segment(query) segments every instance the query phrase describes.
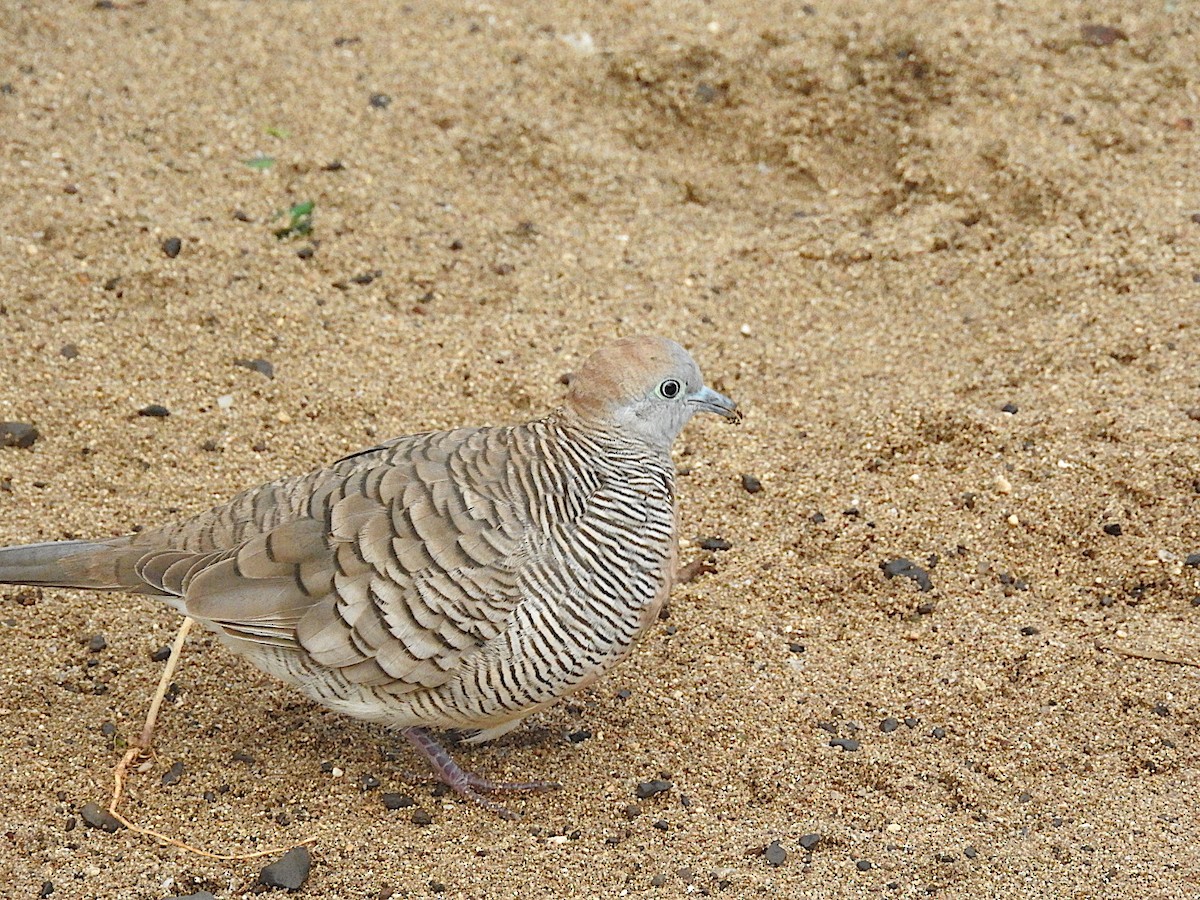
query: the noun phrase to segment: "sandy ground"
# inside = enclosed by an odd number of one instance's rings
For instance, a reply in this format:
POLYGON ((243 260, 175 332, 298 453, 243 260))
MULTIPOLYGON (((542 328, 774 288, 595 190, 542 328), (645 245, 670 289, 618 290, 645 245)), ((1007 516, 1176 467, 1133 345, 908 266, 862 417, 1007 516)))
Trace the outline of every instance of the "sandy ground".
MULTIPOLYGON (((1199 569, 1185 563, 1200 547, 1200 172, 1200 15, 1194 2, 1052 4, 763 2, 580 3, 15 2, 0 7, 0 418, 37 425, 33 449, 0 448, 0 543, 119 533, 199 511, 243 488, 408 431, 529 419, 558 403, 561 375, 612 334, 660 332, 692 348, 711 382, 744 404, 743 426, 697 420, 678 445, 685 561, 700 556, 699 538, 727 539, 713 571, 675 590, 669 616, 613 676, 492 745, 459 751, 464 763, 495 778, 560 777, 563 790, 513 801, 524 821, 504 822, 406 777, 421 766, 393 736, 316 708, 202 637, 191 643, 160 727, 155 768, 134 778, 126 810, 136 821, 217 851, 316 843, 304 896, 323 897, 1193 897, 1200 891, 1199 569), (312 200, 311 234, 276 238, 280 210, 312 200), (674 784, 630 817, 636 783, 663 776, 674 784), (897 557, 926 569, 933 589, 879 567, 897 557), (388 811, 382 793, 410 794, 416 807, 388 811), (269 359, 275 378, 234 364, 269 359), (150 403, 169 408, 168 419, 137 416, 150 403)), ((81 591, 0 591, 0 878, 13 897, 158 898, 206 889, 222 899, 252 891, 262 862, 213 862, 134 835, 85 828, 80 807, 106 798, 120 747, 136 733, 178 618, 150 599, 81 591)))

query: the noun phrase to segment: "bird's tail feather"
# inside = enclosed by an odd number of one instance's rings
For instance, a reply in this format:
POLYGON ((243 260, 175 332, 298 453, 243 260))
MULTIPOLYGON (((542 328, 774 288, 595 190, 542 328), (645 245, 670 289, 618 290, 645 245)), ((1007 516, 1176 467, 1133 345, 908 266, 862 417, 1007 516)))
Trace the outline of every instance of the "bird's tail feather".
POLYGON ((146 586, 134 571, 135 554, 129 554, 129 538, 119 538, 108 541, 91 541, 81 540, 39 543, 0 548, 0 583, 19 584, 55 587, 136 591, 146 586))

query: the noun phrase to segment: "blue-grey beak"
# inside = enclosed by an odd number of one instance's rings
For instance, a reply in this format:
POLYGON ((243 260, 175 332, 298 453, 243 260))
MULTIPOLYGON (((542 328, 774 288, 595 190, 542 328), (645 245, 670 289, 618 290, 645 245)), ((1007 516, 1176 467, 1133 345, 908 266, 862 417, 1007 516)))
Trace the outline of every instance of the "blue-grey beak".
POLYGON ((733 420, 740 420, 741 416, 737 411, 737 406, 735 402, 726 396, 708 387, 704 387, 688 396, 688 402, 697 405, 699 411, 711 412, 733 420))

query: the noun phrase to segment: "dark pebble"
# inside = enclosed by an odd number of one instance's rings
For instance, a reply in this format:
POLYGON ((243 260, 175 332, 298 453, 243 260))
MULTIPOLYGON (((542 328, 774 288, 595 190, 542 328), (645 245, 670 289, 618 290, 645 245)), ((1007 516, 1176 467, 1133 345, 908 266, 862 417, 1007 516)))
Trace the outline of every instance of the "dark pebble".
POLYGON ((947 854, 943 853, 936 856, 937 862, 945 864, 953 863, 957 861, 957 857, 951 854, 947 854))
POLYGON ((700 547, 705 550, 710 551, 726 551, 732 548, 732 544, 728 541, 718 537, 709 537, 700 540, 700 547))
POLYGON ((779 840, 773 840, 765 849, 763 853, 764 858, 769 865, 779 867, 787 860, 787 851, 781 844, 779 840))
POLYGON ((164 662, 170 657, 171 651, 171 647, 168 645, 164 645, 154 651, 151 655, 152 662, 164 662))
POLYGON ((920 724, 920 719, 913 717, 905 717, 904 723, 909 729, 914 728, 920 724))
POLYGON ((1118 523, 1111 523, 1103 525, 1103 529, 1104 533, 1110 536, 1120 536, 1122 533, 1122 526, 1118 523))
POLYGON ((1018 412, 1018 408, 1016 404, 1010 402, 1001 407, 1002 412, 1010 414, 1015 414, 1018 412))
POLYGON ((809 517, 809 521, 813 524, 821 524, 826 521, 826 517, 820 512, 816 512, 809 517))
POLYGON ((390 106, 392 99, 390 96, 384 93, 372 93, 369 98, 369 103, 372 108, 381 109, 385 109, 390 106))
POLYGON ((232 759, 237 762, 249 765, 253 765, 256 761, 255 757, 244 751, 239 750, 234 752, 232 759))
POLYGON ((969 859, 974 859, 978 856, 978 851, 972 846, 967 845, 963 852, 965 857, 969 859))
POLYGON ((460 239, 454 239, 448 246, 450 250, 456 252, 461 251, 464 247, 464 242, 460 239))
POLYGON ((386 809, 393 810, 415 806, 415 802, 411 796, 402 794, 389 792, 381 795, 382 802, 386 809))
POLYGON ((653 822, 652 827, 658 830, 663 831, 668 831, 670 826, 668 822, 664 819, 660 819, 653 822))
POLYGON ((751 494, 759 493, 762 489, 761 481, 755 476, 744 473, 741 477, 742 486, 745 491, 751 494))
POLYGON ((1128 41, 1128 35, 1121 29, 1107 25, 1087 23, 1080 26, 1080 32, 1082 39, 1085 43, 1095 47, 1104 47, 1109 46, 1119 41, 1128 41))
POLYGON ((274 371, 273 364, 265 359, 258 358, 254 359, 234 359, 234 365, 241 367, 257 372, 269 379, 274 379, 274 371))
POLYGON ((1025 626, 1020 629, 1020 634, 1027 636, 1031 636, 1039 634, 1039 629, 1034 626, 1025 626))
POLYGON ((93 802, 88 802, 80 811, 80 816, 87 827, 98 828, 110 834, 125 828, 124 824, 93 802))
POLYGON ((860 741, 848 738, 835 738, 828 743, 832 747, 839 748, 848 752, 854 752, 860 750, 860 741))
POLYGON ((1027 792, 1022 792, 1018 798, 1018 802, 1023 803, 1029 803, 1032 799, 1032 795, 1027 792))
POLYGON ((91 652, 99 652, 103 650, 107 647, 107 641, 103 634, 96 634, 89 637, 87 644, 87 649, 91 652))
POLYGON ((374 271, 362 273, 354 276, 349 280, 353 283, 360 285, 368 285, 381 276, 382 270, 374 270, 374 271))
POLYGON ((311 245, 300 248, 300 249, 296 251, 296 255, 299 259, 306 260, 313 258, 315 254, 315 247, 311 245))
POLYGON ((115 737, 117 733, 117 729, 114 723, 107 721, 100 725, 100 732, 104 737, 109 738, 115 737))
POLYGON ((928 602, 917 605, 916 612, 920 615, 931 615, 935 610, 935 604, 928 602))
POLYGON ((944 728, 939 726, 932 729, 931 734, 932 737, 939 740, 943 739, 946 735, 946 732, 944 728))
POLYGON ((674 786, 671 781, 660 779, 657 779, 646 782, 639 783, 636 788, 636 794, 639 799, 646 799, 670 790, 674 786))
POLYGON ((301 888, 308 877, 311 866, 311 854, 307 847, 302 845, 289 850, 278 860, 265 867, 260 873, 258 881, 262 885, 296 891, 301 888))
POLYGON ((73 343, 67 343, 60 348, 59 352, 62 357, 69 360, 77 358, 79 355, 79 351, 77 345, 73 343))
POLYGON ((138 410, 138 415, 144 417, 164 418, 169 416, 170 412, 168 408, 160 404, 150 404, 138 410))
POLYGON ((801 836, 798 842, 802 849, 806 851, 812 851, 821 841, 821 835, 814 833, 810 833, 801 836))
POLYGON ((658 888, 666 884, 669 879, 668 875, 660 873, 653 876, 650 883, 652 887, 658 888))
POLYGON ((589 739, 594 735, 589 729, 582 729, 571 733, 568 736, 569 741, 576 744, 589 739))
POLYGON ((631 821, 639 817, 642 813, 641 807, 636 804, 629 804, 624 807, 623 813, 625 817, 631 821))
POLYGON ((365 792, 377 789, 381 786, 381 780, 372 774, 363 774, 359 780, 359 786, 361 791, 365 792))
POLYGON ((52 881, 47 880, 42 883, 39 893, 39 897, 47 897, 54 893, 55 888, 52 881))
POLYGON ((0 423, 0 446, 28 449, 39 439, 40 433, 35 427, 27 423, 5 421, 0 423))
POLYGON ((426 811, 422 809, 417 809, 412 813, 411 821, 416 825, 424 827, 432 824, 432 816, 426 811))
POLYGON ((874 867, 872 862, 865 859, 861 859, 854 862, 858 871, 863 872, 869 871, 874 867))
POLYGON ((161 246, 164 253, 168 258, 176 258, 182 250, 182 242, 180 238, 176 237, 172 237, 163 241, 161 246))
POLYGON ((617 691, 614 695, 616 699, 621 700, 628 700, 632 696, 632 692, 630 690, 622 688, 617 691))
POLYGON ((1190 553, 1185 560, 1185 565, 1192 567, 1200 567, 1200 553, 1190 553))
POLYGON ((335 159, 322 166, 322 170, 328 172, 337 172, 342 171, 346 168, 344 163, 340 159, 335 159))
POLYGON ((447 886, 443 883, 432 879, 429 883, 431 893, 443 893, 447 890, 447 886))
POLYGON ((798 654, 806 652, 806 648, 805 645, 797 642, 789 642, 788 647, 789 652, 798 654))
POLYGON ((890 579, 899 576, 908 578, 917 583, 921 591, 929 591, 934 588, 927 571, 908 559, 904 558, 896 558, 879 563, 886 578, 890 579))
POLYGON ((1162 704, 1158 704, 1153 707, 1153 713, 1161 717, 1167 717, 1170 715, 1170 711, 1168 707, 1162 704))
POLYGON ((190 895, 167 898, 167 900, 216 900, 213 894, 207 891, 201 891, 190 895))
POLYGON ((839 730, 838 724, 835 722, 819 722, 818 727, 832 734, 837 735, 839 730))
POLYGON ((896 731, 900 724, 898 720, 892 717, 886 717, 880 724, 880 730, 885 733, 890 733, 896 731))
POLYGON ((161 777, 161 781, 163 785, 172 785, 178 783, 184 774, 185 768, 182 762, 176 761, 161 777))

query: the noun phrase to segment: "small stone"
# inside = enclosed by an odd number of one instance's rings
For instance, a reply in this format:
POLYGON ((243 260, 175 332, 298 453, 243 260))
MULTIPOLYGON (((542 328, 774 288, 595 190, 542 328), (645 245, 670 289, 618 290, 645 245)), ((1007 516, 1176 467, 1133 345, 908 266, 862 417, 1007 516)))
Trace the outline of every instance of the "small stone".
POLYGON ((138 415, 143 417, 164 418, 170 416, 170 412, 168 408, 160 404, 150 404, 138 410, 138 415))
POLYGON ((568 735, 568 740, 572 743, 577 744, 589 739, 594 735, 589 729, 582 729, 577 731, 573 732, 568 735))
POLYGON ((763 854, 765 861, 770 865, 776 867, 780 866, 787 860, 787 851, 781 844, 779 840, 774 840, 764 849, 763 854))
POLYGON ((1170 711, 1168 707, 1162 704, 1156 704, 1153 708, 1153 713, 1161 717, 1167 717, 1170 715, 1170 711))
POLYGON ((834 738, 829 743, 829 747, 839 748, 847 752, 857 752, 860 748, 860 741, 848 738, 834 738))
POLYGON ((381 276, 382 272, 381 269, 354 275, 350 280, 352 283, 360 285, 368 285, 381 276))
POLYGON ((1039 634, 1039 629, 1034 626, 1025 626, 1020 629, 1020 633, 1025 636, 1031 636, 1039 634))
POLYGON ((413 812, 411 819, 413 824, 423 827, 432 824, 433 820, 431 814, 422 809, 418 809, 413 812))
POLYGON ((1123 530, 1121 524, 1117 523, 1104 524, 1103 529, 1104 533, 1110 536, 1120 536, 1123 530))
POLYGON ((1200 567, 1200 553, 1192 553, 1187 555, 1184 562, 1185 565, 1191 567, 1200 567))
POLYGON ((652 823, 652 827, 656 829, 661 831, 665 831, 669 830, 669 823, 663 819, 659 819, 652 823))
POLYGON ((38 896, 44 898, 53 894, 55 889, 52 881, 47 880, 42 883, 38 896))
POLYGON ((155 662, 165 662, 171 656, 171 647, 168 645, 164 645, 151 653, 151 660, 155 662))
POLYGON ((167 900, 216 900, 213 894, 207 891, 201 891, 190 895, 169 897, 167 900))
POLYGON ((820 834, 812 833, 808 833, 800 837, 798 842, 802 849, 810 853, 820 842, 822 838, 820 834))
POLYGON ((430 891, 433 893, 443 893, 448 889, 444 883, 434 880, 429 881, 430 891))
POLYGON ((382 802, 386 809, 393 810, 415 806, 415 802, 411 796, 392 792, 388 792, 381 795, 382 802))
POLYGON ((978 851, 972 846, 968 845, 963 852, 965 857, 969 859, 974 859, 978 856, 978 851))
POLYGON ((311 854, 306 846, 301 845, 286 852, 281 858, 262 869, 258 880, 260 884, 275 888, 283 888, 289 891, 297 891, 302 887, 308 876, 311 866, 311 854))
POLYGON ((1001 407, 1001 411, 1010 415, 1018 413, 1018 406, 1012 402, 1008 402, 1003 406, 1001 407))
POLYGON ((1032 799, 1032 795, 1027 792, 1022 792, 1018 797, 1018 802, 1023 803, 1029 803, 1032 799))
POLYGON ((1104 47, 1109 46, 1119 41, 1128 41, 1128 35, 1121 29, 1107 25, 1087 23, 1080 26, 1080 32, 1082 39, 1085 43, 1095 47, 1104 47))
POLYGON ((392 99, 390 96, 384 93, 372 93, 369 98, 369 103, 372 108, 381 109, 385 109, 390 106, 392 99))
POLYGON ((855 862, 857 870, 861 872, 865 872, 869 871, 874 867, 872 862, 865 859, 860 859, 855 862))
POLYGON ((920 724, 920 719, 915 717, 906 717, 903 721, 906 726, 911 729, 915 727, 920 724))
POLYGON ((255 757, 247 752, 239 750, 234 752, 232 759, 237 762, 249 765, 253 765, 256 761, 255 757))
POLYGON ((652 877, 650 884, 651 886, 656 888, 661 887, 667 883, 669 876, 661 873, 652 877))
POLYGON ((788 647, 789 652, 797 654, 806 652, 806 647, 804 644, 796 642, 789 642, 788 647))
POLYGON ((745 491, 751 494, 756 494, 762 491, 762 485, 760 480, 755 476, 744 473, 741 477, 742 486, 745 491))
POLYGON ((942 727, 939 726, 932 729, 931 736, 935 739, 940 740, 945 738, 946 734, 946 730, 942 727))
POLYGON ((88 651, 93 653, 103 651, 107 646, 107 642, 104 634, 96 634, 89 637, 87 644, 88 651))
POLYGON ((176 237, 172 237, 163 241, 161 246, 164 253, 167 257, 173 259, 177 257, 181 251, 182 247, 182 242, 180 238, 176 237))
POLYGON ((824 514, 818 511, 809 516, 809 521, 813 524, 821 524, 827 521, 827 520, 824 514))
POLYGON ((312 245, 308 245, 297 250, 296 255, 299 259, 306 260, 313 258, 315 254, 315 247, 312 245))
POLYGON ((28 423, 4 421, 0 423, 0 446, 28 449, 37 441, 40 436, 38 429, 28 423))
POLYGON ((928 602, 924 602, 917 606, 916 611, 918 615, 931 615, 935 610, 935 604, 928 602))
POLYGON ((890 733, 896 731, 900 724, 898 720, 892 717, 888 717, 880 722, 880 730, 885 733, 890 733))
POLYGON ((253 359, 234 359, 234 365, 241 367, 257 372, 267 378, 274 379, 274 370, 273 365, 270 361, 260 358, 253 359))
POLYGON ((647 799, 656 795, 670 790, 674 786, 671 781, 660 779, 656 779, 646 782, 642 782, 637 785, 635 793, 639 799, 647 799))
POLYGON ((957 857, 951 854, 942 853, 937 855, 936 858, 937 862, 944 864, 952 863, 957 861, 957 857))
POLYGON ((1099 604, 1101 607, 1106 608, 1112 607, 1115 603, 1115 598, 1109 595, 1105 595, 1100 599, 1099 604))
POLYGON ((636 804, 629 804, 624 807, 623 812, 624 816, 631 821, 639 817, 642 813, 641 807, 636 804))
POLYGON ((622 688, 615 692, 615 698, 622 701, 630 699, 633 693, 628 689, 622 688))
POLYGON ((108 721, 101 723, 100 732, 105 738, 113 738, 117 733, 117 729, 114 723, 108 721))
POLYGON ((359 780, 359 786, 361 791, 366 792, 377 789, 382 785, 380 779, 372 774, 363 774, 359 780))
POLYGON ((60 348, 59 352, 62 357, 69 360, 77 358, 79 355, 79 351, 77 345, 73 343, 67 343, 60 348))
POLYGON ((172 785, 178 783, 184 774, 185 768, 183 762, 177 761, 161 777, 161 781, 163 785, 172 785))
POLYGON ((107 810, 101 809, 95 802, 88 802, 80 811, 80 816, 86 826, 93 828, 97 828, 109 833, 113 833, 124 828, 124 824, 111 815, 107 810))
POLYGON ((894 559, 882 561, 880 566, 886 578, 890 579, 898 576, 908 578, 916 582, 922 592, 933 590, 933 585, 927 571, 906 558, 894 558, 894 559))
POLYGON ((729 541, 718 537, 709 537, 699 540, 699 546, 703 549, 709 551, 726 551, 731 549, 732 545, 729 541))

